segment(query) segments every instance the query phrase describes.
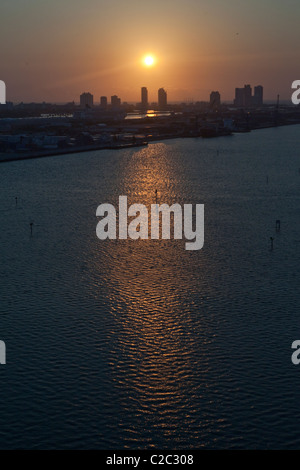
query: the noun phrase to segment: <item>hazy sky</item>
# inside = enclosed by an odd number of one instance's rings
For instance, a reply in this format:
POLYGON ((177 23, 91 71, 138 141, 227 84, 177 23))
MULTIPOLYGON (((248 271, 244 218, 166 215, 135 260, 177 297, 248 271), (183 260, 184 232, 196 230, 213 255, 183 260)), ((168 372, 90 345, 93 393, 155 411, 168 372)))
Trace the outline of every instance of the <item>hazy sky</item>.
POLYGON ((234 89, 247 83, 264 86, 266 99, 276 99, 278 92, 284 100, 290 98, 292 81, 300 78, 300 53, 299 36, 300 0, 65 0, 1 0, 0 12, 1 64, 0 78, 7 83, 7 100, 18 101, 53 101, 58 102, 79 101, 80 92, 91 91, 97 103, 101 95, 119 95, 123 101, 140 101, 140 86, 148 86, 150 101, 157 100, 157 89, 165 86, 170 101, 193 100, 207 100, 211 90, 220 90, 223 100, 233 100, 234 89), (149 70, 142 66, 141 59, 147 53, 153 53, 157 59, 156 65, 149 70))

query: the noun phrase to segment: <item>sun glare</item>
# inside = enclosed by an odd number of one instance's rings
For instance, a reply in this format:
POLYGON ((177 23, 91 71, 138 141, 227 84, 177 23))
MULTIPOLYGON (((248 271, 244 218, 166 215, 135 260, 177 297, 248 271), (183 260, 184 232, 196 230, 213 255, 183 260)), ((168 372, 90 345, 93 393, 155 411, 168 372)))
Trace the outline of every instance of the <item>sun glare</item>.
POLYGON ((154 63, 154 57, 150 55, 147 55, 144 59, 144 65, 148 67, 151 67, 154 63))

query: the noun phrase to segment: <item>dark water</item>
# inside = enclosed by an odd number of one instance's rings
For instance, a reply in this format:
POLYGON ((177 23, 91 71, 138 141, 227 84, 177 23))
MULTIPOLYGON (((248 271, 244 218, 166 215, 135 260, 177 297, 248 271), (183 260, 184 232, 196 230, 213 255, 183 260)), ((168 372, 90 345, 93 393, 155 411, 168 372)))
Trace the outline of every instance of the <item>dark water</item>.
POLYGON ((149 144, 148 148, 97 152, 1 164, 1 297, 0 338, 7 346, 7 366, 0 365, 0 448, 96 448, 100 449, 147 448, 300 448, 300 368, 291 363, 291 343, 300 337, 299 257, 300 253, 300 126, 293 126, 210 140, 188 139, 149 144), (96 207, 105 201, 117 205, 119 195, 127 195, 130 203, 152 204, 155 188, 162 203, 205 203, 205 245, 201 251, 184 251, 184 240, 100 241, 96 236, 96 207), (281 219, 281 232, 275 233, 275 219, 281 219), (274 238, 274 251, 270 251, 270 236, 274 238), (29 225, 34 220, 32 238, 29 225))

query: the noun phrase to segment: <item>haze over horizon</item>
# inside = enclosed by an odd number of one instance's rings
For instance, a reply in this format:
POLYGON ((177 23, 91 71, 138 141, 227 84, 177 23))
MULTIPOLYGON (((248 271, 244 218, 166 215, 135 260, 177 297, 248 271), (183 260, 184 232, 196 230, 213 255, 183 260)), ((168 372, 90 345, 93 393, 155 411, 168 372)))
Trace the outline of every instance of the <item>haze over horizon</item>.
POLYGON ((122 1, 118 0, 26 0, 1 0, 2 22, 0 37, 2 45, 0 56, 2 66, 0 79, 5 80, 7 87, 7 99, 14 102, 27 101, 78 102, 80 93, 87 91, 93 93, 97 104, 101 95, 111 96, 116 93, 124 101, 135 102, 140 100, 140 86, 147 86, 149 91, 149 101, 157 101, 157 88, 163 87, 167 90, 169 101, 206 100, 212 90, 220 91, 223 101, 231 101, 234 97, 234 89, 248 83, 252 85, 264 85, 265 100, 275 100, 278 92, 283 100, 291 99, 291 82, 299 78, 298 23, 300 4, 297 0, 253 0, 249 2, 242 0, 184 0, 154 0, 149 4, 135 0, 122 1), (147 54, 153 54, 156 60, 154 67, 145 67, 141 59, 147 54))

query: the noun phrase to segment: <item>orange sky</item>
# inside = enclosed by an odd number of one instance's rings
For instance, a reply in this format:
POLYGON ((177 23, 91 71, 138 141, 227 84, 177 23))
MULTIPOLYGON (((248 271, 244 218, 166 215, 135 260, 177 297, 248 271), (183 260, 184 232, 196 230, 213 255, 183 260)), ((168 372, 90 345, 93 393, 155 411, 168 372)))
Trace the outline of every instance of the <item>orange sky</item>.
POLYGON ((8 101, 51 101, 55 102, 78 101, 81 92, 90 91, 98 102, 101 95, 119 95, 123 101, 140 101, 140 86, 148 86, 150 101, 157 100, 157 89, 163 87, 168 90, 168 101, 207 100, 211 90, 220 90, 223 100, 233 100, 234 89, 247 83, 264 86, 266 99, 275 99, 279 92, 283 100, 291 97, 291 82, 299 78, 299 53, 298 49, 300 6, 299 0, 216 0, 153 0, 149 2, 142 0, 25 0, 1 0, 1 79, 6 82, 8 101), (141 59, 149 51, 157 57, 156 66, 148 69, 141 65, 141 59))

